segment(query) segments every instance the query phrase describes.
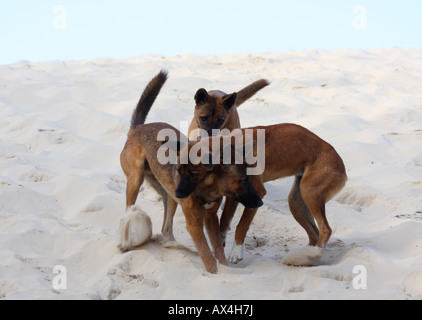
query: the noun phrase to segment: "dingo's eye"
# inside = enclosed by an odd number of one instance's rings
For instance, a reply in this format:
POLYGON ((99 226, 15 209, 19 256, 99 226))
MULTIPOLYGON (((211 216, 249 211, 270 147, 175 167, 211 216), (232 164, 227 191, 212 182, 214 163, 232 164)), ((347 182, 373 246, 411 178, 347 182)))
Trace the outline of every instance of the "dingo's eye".
POLYGON ((201 122, 205 124, 209 123, 208 122, 209 117, 207 116, 205 117, 200 117, 201 122))

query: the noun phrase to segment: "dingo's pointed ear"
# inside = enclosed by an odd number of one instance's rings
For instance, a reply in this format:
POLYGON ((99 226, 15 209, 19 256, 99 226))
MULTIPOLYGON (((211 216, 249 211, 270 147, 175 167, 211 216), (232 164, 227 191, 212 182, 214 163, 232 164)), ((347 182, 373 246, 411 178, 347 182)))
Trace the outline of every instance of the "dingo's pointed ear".
POLYGON ((199 107, 207 103, 210 99, 210 97, 208 93, 205 89, 202 88, 198 90, 195 96, 195 101, 197 106, 199 107))
POLYGON ((223 103, 224 108, 228 111, 229 110, 234 106, 235 106, 237 99, 237 92, 233 93, 224 98, 223 103))

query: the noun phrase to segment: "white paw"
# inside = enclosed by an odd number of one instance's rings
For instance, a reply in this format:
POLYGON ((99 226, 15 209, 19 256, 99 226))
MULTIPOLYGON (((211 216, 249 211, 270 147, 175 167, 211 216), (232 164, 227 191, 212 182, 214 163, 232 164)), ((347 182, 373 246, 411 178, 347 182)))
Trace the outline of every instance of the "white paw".
POLYGON ((312 266, 316 264, 320 259, 322 255, 323 249, 318 247, 309 246, 301 248, 287 255, 283 260, 283 264, 293 266, 312 266))
POLYGON ((229 262, 235 264, 236 264, 242 260, 243 260, 244 256, 244 244, 238 245, 234 244, 232 251, 229 258, 229 262))
POLYGON ((120 241, 118 247, 122 252, 125 252, 131 250, 135 247, 140 246, 144 244, 150 240, 152 236, 152 225, 150 217, 144 212, 135 206, 131 206, 127 211, 127 215, 121 218, 119 228, 120 237, 120 241))

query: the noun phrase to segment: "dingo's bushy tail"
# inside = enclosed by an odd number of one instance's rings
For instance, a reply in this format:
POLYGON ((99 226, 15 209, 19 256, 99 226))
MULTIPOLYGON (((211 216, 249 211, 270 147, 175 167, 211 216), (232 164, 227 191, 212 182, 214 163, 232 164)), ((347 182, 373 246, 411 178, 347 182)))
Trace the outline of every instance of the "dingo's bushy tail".
POLYGON ((143 93, 133 114, 131 124, 131 129, 133 129, 140 125, 145 123, 147 116, 161 89, 168 77, 167 71, 161 70, 159 74, 154 77, 149 83, 145 89, 143 93))
POLYGON ((270 81, 263 79, 256 81, 251 84, 243 89, 237 92, 237 96, 236 105, 238 107, 252 97, 259 91, 269 85, 270 85, 270 81))

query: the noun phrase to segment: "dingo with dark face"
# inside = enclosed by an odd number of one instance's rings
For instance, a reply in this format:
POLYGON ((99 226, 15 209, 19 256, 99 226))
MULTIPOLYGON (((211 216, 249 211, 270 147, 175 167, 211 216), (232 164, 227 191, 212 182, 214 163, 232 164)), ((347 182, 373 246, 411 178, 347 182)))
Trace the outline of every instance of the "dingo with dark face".
MULTIPOLYGON (((146 117, 167 78, 167 73, 161 72, 147 86, 133 114, 131 126, 128 137, 120 158, 122 168, 127 178, 126 205, 128 212, 135 204, 141 186, 146 179, 162 197, 164 204, 164 219, 162 231, 164 236, 169 240, 175 240, 172 232, 173 216, 179 203, 186 218, 186 227, 208 272, 217 273, 217 260, 224 265, 228 265, 220 237, 218 218, 216 214, 223 194, 229 194, 240 201, 246 206, 255 208, 262 204, 261 200, 247 181, 246 167, 242 165, 232 166, 196 166, 183 168, 176 163, 163 163, 159 156, 160 150, 169 141, 162 141, 158 138, 162 132, 166 130, 173 132, 176 137, 178 149, 189 148, 189 145, 184 145, 179 141, 188 141, 176 128, 164 123, 157 123, 145 124, 146 117), (194 185, 194 191, 189 187, 176 189, 178 184, 180 172, 190 176, 188 183, 194 185), (204 232, 204 224, 207 230, 214 254, 210 251, 204 232)), ((138 245, 137 239, 148 239, 139 235, 139 231, 145 229, 141 222, 145 220, 129 216, 121 220, 120 229, 121 236, 119 246, 121 251, 127 251, 138 245)), ((170 148, 165 152, 176 152, 170 148)))
MULTIPOLYGON (((280 124, 272 126, 250 128, 240 130, 244 133, 249 130, 253 130, 253 153, 258 154, 257 138, 259 130, 265 130, 265 156, 265 167, 262 174, 248 177, 248 183, 254 188, 261 199, 265 196, 266 191, 263 183, 289 176, 295 176, 295 182, 288 198, 290 209, 294 217, 305 230, 309 238, 309 247, 302 255, 298 254, 286 258, 284 262, 290 265, 311 265, 319 260, 323 249, 331 236, 331 230, 326 217, 325 204, 341 190, 345 184, 347 179, 344 163, 341 158, 332 146, 305 128, 294 124, 280 124)), ((243 259, 244 239, 257 210, 251 205, 246 207, 236 230, 234 247, 228 261, 236 263, 243 259)), ((184 198, 194 189, 195 181, 191 180, 189 170, 181 170, 177 196, 183 195, 184 198)), ((235 210, 224 210, 220 223, 220 232, 225 238, 235 210)), ((212 138, 205 138, 190 144, 204 144, 208 140, 216 139, 212 138)), ((206 164, 198 164, 195 170, 200 171, 206 164)), ((213 165, 214 171, 219 167, 226 167, 226 164, 213 165)), ((229 191, 225 196, 236 198, 229 191)), ((200 177, 206 181, 208 177, 200 177)))

